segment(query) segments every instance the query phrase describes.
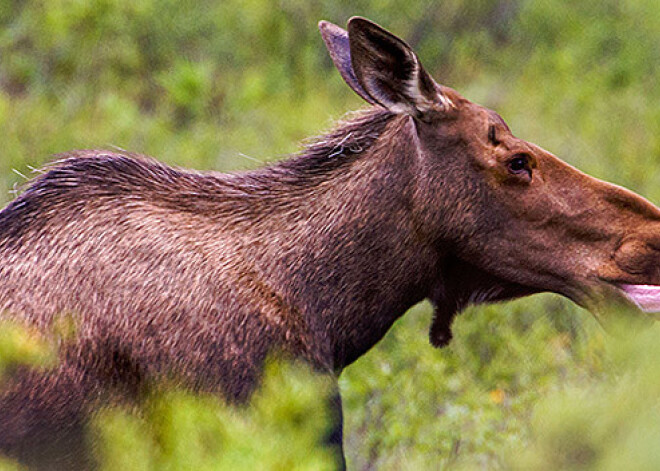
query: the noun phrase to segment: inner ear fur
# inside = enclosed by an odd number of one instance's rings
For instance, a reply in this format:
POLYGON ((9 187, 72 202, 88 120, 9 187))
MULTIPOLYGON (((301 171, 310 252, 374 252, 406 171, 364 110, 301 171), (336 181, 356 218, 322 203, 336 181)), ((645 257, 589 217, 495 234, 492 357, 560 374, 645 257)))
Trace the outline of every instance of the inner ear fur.
POLYGON ((419 115, 433 109, 443 108, 451 104, 449 100, 441 94, 434 81, 422 66, 416 54, 405 42, 369 20, 359 17, 349 19, 348 32, 352 70, 362 89, 377 103, 396 113, 419 115))

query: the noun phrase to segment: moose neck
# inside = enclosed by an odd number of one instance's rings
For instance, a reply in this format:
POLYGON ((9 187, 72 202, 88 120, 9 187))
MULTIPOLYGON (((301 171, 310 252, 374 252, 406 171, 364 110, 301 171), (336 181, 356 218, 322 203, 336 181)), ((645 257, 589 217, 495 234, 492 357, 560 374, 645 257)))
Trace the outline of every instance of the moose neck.
MULTIPOLYGON (((387 122, 379 137, 360 155, 349 157, 338 155, 325 158, 347 159, 347 163, 329 172, 323 181, 309 188, 293 200, 290 196, 294 189, 274 207, 279 207, 270 219, 274 228, 260 232, 272 234, 277 231, 276 244, 264 241, 253 254, 259 260, 260 270, 285 302, 304 317, 309 339, 304 344, 312 346, 311 359, 321 367, 340 371, 377 343, 397 319, 411 306, 427 297, 437 275, 440 257, 438 248, 422 237, 416 227, 414 215, 416 143, 414 122, 408 117, 394 117, 387 122)), ((280 172, 293 164, 285 162, 281 169, 271 168, 275 172, 280 172)))

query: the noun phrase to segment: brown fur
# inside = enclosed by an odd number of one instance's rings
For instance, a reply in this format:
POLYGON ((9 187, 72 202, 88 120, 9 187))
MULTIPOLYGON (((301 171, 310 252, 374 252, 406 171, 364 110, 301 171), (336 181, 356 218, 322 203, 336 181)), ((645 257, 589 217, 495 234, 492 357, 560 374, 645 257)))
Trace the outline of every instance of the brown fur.
MULTIPOLYGON (((374 345, 409 307, 427 297, 437 306, 429 336, 435 346, 450 341, 452 317, 469 303, 492 302, 544 291, 554 291, 593 308, 604 298, 621 299, 616 283, 660 284, 660 210, 641 197, 583 174, 538 147, 514 137, 498 115, 433 82, 404 42, 359 17, 349 23, 349 33, 326 23, 320 27, 342 75, 376 106, 339 126, 290 159, 256 171, 234 174, 202 173, 172 168, 141 155, 103 151, 80 151, 66 154, 29 184, 25 191, 0 213, 0 311, 47 331, 60 313, 71 315, 77 323, 76 340, 62 347, 60 367, 54 372, 25 374, 9 384, 0 398, 0 447, 23 458, 59 425, 75 436, 91 406, 120 397, 138 398, 146 383, 170 380, 195 390, 215 391, 232 401, 246 401, 257 384, 265 357, 276 352, 303 359, 318 369, 335 375, 374 345), (521 172, 512 171, 511 160, 524 154, 528 168, 521 172)), ((84 468, 91 462, 80 459, 76 466, 84 468)))

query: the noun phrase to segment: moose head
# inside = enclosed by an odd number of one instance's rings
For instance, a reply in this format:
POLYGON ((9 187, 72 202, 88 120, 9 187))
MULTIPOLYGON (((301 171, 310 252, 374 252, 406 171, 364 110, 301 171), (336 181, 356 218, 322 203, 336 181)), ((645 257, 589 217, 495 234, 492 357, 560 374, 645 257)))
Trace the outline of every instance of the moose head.
POLYGON ((590 309, 598 316, 604 303, 625 301, 647 312, 660 312, 660 209, 631 191, 586 175, 538 146, 515 137, 505 122, 496 112, 471 102, 452 89, 435 82, 422 66, 418 57, 406 43, 369 20, 354 16, 348 23, 348 31, 327 22, 321 22, 319 27, 332 59, 346 83, 366 101, 409 119, 410 138, 415 142, 416 200, 413 209, 420 237, 426 238, 443 247, 445 254, 443 276, 430 296, 437 309, 430 339, 436 345, 443 345, 450 337, 447 320, 467 304, 503 300, 540 292, 559 293, 590 309))

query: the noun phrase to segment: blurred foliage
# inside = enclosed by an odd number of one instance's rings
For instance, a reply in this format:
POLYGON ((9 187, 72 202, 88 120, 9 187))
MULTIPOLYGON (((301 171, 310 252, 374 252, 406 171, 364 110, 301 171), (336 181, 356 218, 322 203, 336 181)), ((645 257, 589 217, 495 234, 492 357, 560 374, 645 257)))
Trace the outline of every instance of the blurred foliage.
MULTIPOLYGON (((0 390, 2 390, 2 380, 12 374, 18 368, 29 367, 38 368, 47 367, 55 362, 55 350, 53 342, 34 330, 13 322, 1 319, 0 324, 0 390)), ((20 471, 24 470, 18 464, 0 455, 0 471, 20 471)))
MULTIPOLYGON (((90 428, 100 469, 133 471, 154 470, 221 470, 252 471, 258 469, 278 471, 331 471, 336 467, 330 449, 322 446, 332 424, 326 407, 329 397, 335 390, 332 379, 314 372, 306 365, 273 361, 267 365, 261 387, 248 405, 237 407, 228 406, 215 396, 196 396, 184 391, 168 390, 154 390, 139 407, 115 406, 101 410, 94 418, 90 428)), ((54 360, 54 344, 38 333, 13 323, 1 322, 0 327, 0 381, 18 367, 48 367, 54 360)), ((0 456, 0 471, 12 471, 22 469, 18 464, 0 456)))
MULTIPOLYGON (((527 449, 517 449, 508 456, 508 469, 528 470, 574 469, 587 470, 619 470, 623 469, 650 470, 660 469, 660 453, 657 447, 660 436, 660 371, 657 360, 660 353, 660 348, 657 341, 660 331, 658 325, 646 331, 610 339, 606 346, 605 356, 608 360, 609 373, 602 377, 587 376, 572 378, 537 404, 531 421, 532 441, 527 449)), ((625 326, 619 326, 619 331, 630 333, 625 326)))
POLYGON ((98 457, 103 470, 223 470, 250 471, 258 469, 281 471, 329 471, 334 469, 333 457, 328 449, 321 446, 331 424, 325 407, 327 394, 333 390, 329 378, 314 374, 308 367, 275 362, 267 368, 263 385, 248 406, 239 408, 229 407, 213 396, 196 396, 180 391, 166 391, 149 398, 142 408, 144 414, 139 417, 123 409, 106 410, 95 419, 94 429, 98 443, 98 457))
POLYGON ((595 322, 579 313, 568 303, 555 296, 545 295, 509 304, 468 309, 454 324, 454 338, 449 346, 441 350, 432 350, 425 334, 431 322, 431 307, 423 303, 409 312, 378 347, 350 367, 340 380, 346 406, 345 418, 349 432, 346 438, 353 469, 438 469, 465 469, 501 469, 504 449, 527 445, 530 433, 529 416, 538 399, 571 379, 585 375, 597 378, 604 373, 603 336, 595 322))
MULTIPOLYGON (((352 15, 367 16, 410 41, 433 76, 471 99, 498 110, 518 136, 533 141, 593 175, 630 187, 658 203, 660 194, 660 90, 657 73, 660 68, 660 11, 653 0, 556 0, 398 1, 236 0, 185 2, 170 0, 4 0, 0 6, 0 202, 8 201, 12 187, 22 184, 29 171, 67 149, 115 146, 152 155, 175 165, 226 170, 251 168, 294 151, 299 140, 322 131, 344 112, 364 106, 335 73, 315 26, 320 18, 343 24, 352 15)), ((645 334, 622 334, 623 341, 606 336, 589 315, 556 296, 540 296, 492 307, 471 308, 457 320, 450 347, 434 351, 426 341, 431 307, 422 303, 401 319, 381 344, 349 368, 340 379, 345 408, 347 453, 350 469, 658 469, 658 382, 656 328, 645 334)), ((313 428, 305 421, 284 426, 288 408, 301 407, 303 419, 322 413, 309 401, 315 382, 306 383, 294 369, 290 383, 274 382, 273 388, 291 397, 291 404, 257 406, 260 416, 229 413, 212 400, 173 392, 156 399, 139 419, 121 410, 106 411, 96 423, 106 469, 290 469, 293 462, 305 469, 322 468, 323 456, 312 451, 313 428)), ((9 332, 0 339, 0 364, 20 348, 9 332)))
POLYGON ((0 323, 0 379, 4 376, 11 374, 18 367, 23 366, 46 367, 52 364, 55 360, 54 348, 51 342, 33 329, 29 329, 16 323, 3 320, 0 323))

